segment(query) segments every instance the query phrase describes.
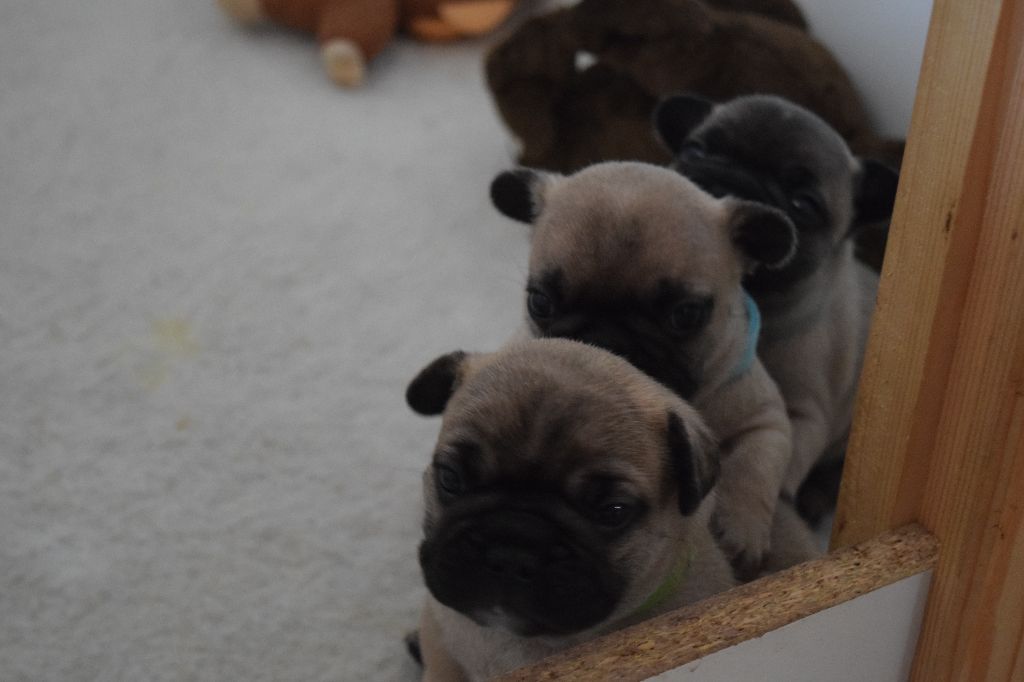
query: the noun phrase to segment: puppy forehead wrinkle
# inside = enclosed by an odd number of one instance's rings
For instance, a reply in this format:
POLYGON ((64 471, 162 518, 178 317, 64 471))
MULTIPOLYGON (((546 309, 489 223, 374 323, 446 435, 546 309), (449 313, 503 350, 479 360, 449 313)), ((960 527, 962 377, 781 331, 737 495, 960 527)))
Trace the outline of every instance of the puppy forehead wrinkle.
POLYGON ((616 489, 636 494, 650 493, 659 489, 658 467, 640 467, 632 458, 622 456, 621 451, 611 450, 588 458, 579 458, 567 461, 561 479, 566 482, 567 490, 578 490, 596 478, 614 482, 616 489))
POLYGON ((656 278, 674 276, 680 279, 701 279, 729 265, 720 261, 731 253, 724 228, 726 211, 722 204, 674 171, 636 163, 612 162, 591 167, 563 181, 558 196, 552 197, 534 231, 530 270, 536 274, 562 264, 577 284, 599 282, 608 286, 621 279, 620 272, 651 274, 651 287, 656 286, 656 278))
POLYGON ((799 105, 774 96, 759 95, 739 98, 718 108, 698 131, 708 139, 750 154, 752 162, 783 165, 797 159, 812 165, 822 175, 851 173, 855 167, 855 160, 844 139, 820 117, 799 105))
POLYGON ((548 203, 552 206, 565 206, 567 215, 590 211, 591 215, 611 212, 619 215, 635 211, 639 208, 648 208, 652 203, 677 204, 681 201, 687 206, 712 205, 709 197, 693 183, 667 168, 636 162, 606 162, 590 166, 563 180, 557 193, 553 194, 548 203))
POLYGON ((661 387, 638 375, 627 363, 603 351, 574 342, 562 341, 531 341, 482 369, 454 396, 447 411, 440 441, 450 446, 460 440, 474 440, 478 445, 481 471, 496 471, 505 457, 511 462, 535 461, 542 471, 546 462, 574 467, 596 465, 609 458, 618 459, 626 466, 648 459, 662 429, 666 395, 661 387), (548 455, 555 449, 565 454, 554 459, 548 455))

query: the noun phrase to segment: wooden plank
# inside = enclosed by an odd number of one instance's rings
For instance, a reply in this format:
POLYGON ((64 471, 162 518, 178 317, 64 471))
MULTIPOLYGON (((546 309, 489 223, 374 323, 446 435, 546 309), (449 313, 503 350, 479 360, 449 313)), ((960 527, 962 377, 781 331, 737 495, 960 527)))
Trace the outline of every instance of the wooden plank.
POLYGON ((879 292, 875 319, 866 352, 854 422, 833 533, 832 547, 848 546, 917 519, 956 341, 960 313, 978 237, 976 229, 984 209, 984 197, 971 188, 988 185, 986 158, 976 150, 991 147, 990 115, 982 105, 996 31, 1003 3, 997 0, 936 0, 924 54, 921 76, 879 292))
POLYGON ((990 128, 989 138, 972 152, 990 165, 987 186, 969 186, 965 191, 984 195, 977 250, 962 314, 961 328, 940 417, 920 519, 944 542, 914 671, 914 680, 1006 680, 1020 655, 1024 622, 1024 573, 1021 566, 1024 490, 1024 274, 1024 2, 1006 3, 1000 21, 983 105, 990 128))
POLYGON ((869 346, 832 546, 844 546, 910 520, 918 520, 935 533, 942 545, 912 678, 924 682, 1024 679, 1024 435, 1024 28, 1024 4, 1019 0, 939 0, 935 5, 891 242, 884 269, 877 316, 869 346))
POLYGON ((934 538, 919 526, 908 527, 884 534, 867 542, 737 588, 702 602, 613 633, 552 657, 538 664, 515 671, 500 679, 508 681, 526 681, 562 679, 585 680, 640 680, 674 669, 720 650, 761 636, 765 633, 931 568, 939 551, 934 538))
MULTIPOLYGON (((985 574, 982 578, 973 620, 967 627, 977 628, 977 634, 969 642, 961 677, 973 680, 1024 680, 1024 524, 1020 510, 1024 488, 1024 458, 1018 454, 1024 452, 1024 407, 1018 397, 1017 411, 1014 416, 1015 446, 1018 457, 1014 470, 1007 482, 1007 491, 1011 497, 1002 504, 1003 512, 991 531, 997 535, 990 540, 992 554, 985 574)), ((943 596, 937 592, 935 606, 941 606, 943 596)), ((931 645, 931 640, 922 640, 922 645, 931 645)))

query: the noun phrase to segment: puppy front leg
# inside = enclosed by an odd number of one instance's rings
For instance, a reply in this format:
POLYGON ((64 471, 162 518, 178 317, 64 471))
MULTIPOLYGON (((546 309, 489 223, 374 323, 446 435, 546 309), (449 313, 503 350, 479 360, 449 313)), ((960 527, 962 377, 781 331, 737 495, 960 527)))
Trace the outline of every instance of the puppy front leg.
POLYGON ((731 559, 741 579, 749 579, 756 575, 770 547, 772 522, 790 454, 791 446, 789 426, 784 414, 779 414, 783 419, 773 418, 766 424, 745 430, 732 437, 726 437, 723 441, 721 469, 715 512, 712 523, 721 547, 731 559))

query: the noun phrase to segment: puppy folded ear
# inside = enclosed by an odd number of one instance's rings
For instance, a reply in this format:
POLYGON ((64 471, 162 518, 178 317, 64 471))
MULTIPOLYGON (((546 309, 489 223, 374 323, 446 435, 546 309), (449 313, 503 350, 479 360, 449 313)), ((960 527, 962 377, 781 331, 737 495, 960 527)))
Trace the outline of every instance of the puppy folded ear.
POLYGON ((708 428, 695 417, 689 421, 692 427, 688 429, 684 420, 677 412, 669 411, 667 436, 671 468, 676 480, 678 491, 678 503, 681 514, 685 516, 694 513, 702 501, 714 486, 719 477, 719 457, 717 445, 708 428))
POLYGON ((769 206, 750 201, 726 199, 733 206, 729 219, 729 227, 733 242, 744 256, 749 260, 751 266, 762 266, 769 269, 777 269, 786 265, 796 253, 798 234, 794 225, 787 215, 781 211, 769 206))
POLYGON ((861 168, 857 178, 858 185, 855 196, 855 225, 880 221, 890 217, 893 209, 898 183, 898 172, 879 162, 865 158, 861 163, 861 168))
POLYGON ((654 125, 659 137, 663 143, 674 155, 678 154, 688 136, 710 113, 714 105, 711 101, 695 95, 684 94, 670 97, 662 100, 657 106, 654 113, 654 125))
POLYGON ((491 182, 490 193, 492 202, 499 211, 508 217, 521 222, 532 224, 543 210, 544 197, 550 180, 549 174, 525 168, 502 172, 491 182))
POLYGON ((417 413, 429 416, 437 415, 442 413, 462 377, 463 366, 468 356, 464 351, 455 351, 439 357, 418 373, 408 386, 405 395, 407 404, 417 413))

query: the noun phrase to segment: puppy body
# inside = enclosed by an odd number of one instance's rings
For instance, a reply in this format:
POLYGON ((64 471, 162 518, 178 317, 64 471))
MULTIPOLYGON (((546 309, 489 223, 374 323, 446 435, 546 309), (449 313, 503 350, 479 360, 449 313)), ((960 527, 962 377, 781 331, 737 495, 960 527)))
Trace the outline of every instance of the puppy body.
POLYGON ((568 340, 536 340, 513 344, 492 355, 451 354, 430 365, 410 384, 409 403, 421 413, 445 412, 432 466, 424 475, 425 513, 420 559, 429 592, 421 621, 420 640, 426 679, 487 679, 595 636, 732 587, 732 570, 708 529, 718 468, 714 440, 696 412, 677 396, 608 352, 568 340))
POLYGON ((765 323, 758 353, 785 397, 793 433, 793 454, 782 492, 792 500, 816 463, 843 457, 851 423, 859 375, 878 285, 878 275, 853 257, 853 243, 847 242, 838 247, 836 260, 807 279, 805 285, 773 301, 770 296, 762 307, 765 323))
POLYGON ((724 548, 742 570, 756 570, 769 546, 773 512, 791 456, 790 425, 779 390, 754 354, 757 312, 745 300, 740 279, 757 264, 775 265, 791 258, 795 241, 794 227, 784 215, 772 209, 730 199, 715 199, 672 171, 644 164, 612 162, 595 165, 567 177, 522 170, 502 174, 492 185, 492 200, 506 215, 533 224, 527 302, 529 330, 534 337, 569 337, 611 350, 694 404, 720 440, 722 474, 713 522, 724 548))
POLYGON ((661 103, 655 117, 659 133, 674 155, 673 167, 715 196, 732 196, 771 205, 787 213, 799 232, 796 256, 788 263, 773 270, 757 268, 743 280, 762 312, 764 324, 758 348, 759 355, 782 392, 792 421, 794 450, 783 493, 792 498, 817 461, 842 454, 851 421, 855 391, 878 284, 877 275, 854 257, 854 236, 858 227, 889 217, 896 189, 896 174, 884 166, 854 157, 839 134, 814 114, 779 97, 746 96, 718 106, 699 98, 681 95, 661 103))

